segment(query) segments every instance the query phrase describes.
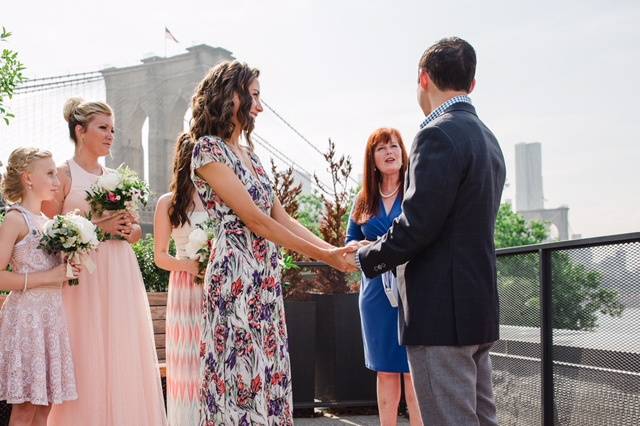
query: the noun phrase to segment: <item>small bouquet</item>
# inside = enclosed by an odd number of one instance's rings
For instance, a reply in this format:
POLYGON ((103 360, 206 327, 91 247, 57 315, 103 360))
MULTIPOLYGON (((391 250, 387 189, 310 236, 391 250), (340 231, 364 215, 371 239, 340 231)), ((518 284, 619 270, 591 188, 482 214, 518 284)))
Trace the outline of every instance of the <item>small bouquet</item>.
MULTIPOLYGON (((75 212, 71 212, 64 215, 57 215, 52 219, 46 222, 44 228, 44 233, 41 239, 39 246, 45 252, 51 254, 63 253, 63 258, 67 265, 67 277, 73 277, 73 272, 71 263, 84 265, 91 274, 95 271, 95 265, 87 255, 99 245, 96 230, 96 226, 89 220, 75 212)), ((68 285, 78 285, 78 279, 70 279, 68 285)))
POLYGON ((90 205, 92 214, 101 217, 105 211, 112 211, 125 210, 133 214, 139 206, 146 206, 150 193, 148 185, 142 180, 138 176, 134 171, 121 164, 115 171, 106 172, 101 176, 97 180, 86 192, 86 199, 90 205))
MULTIPOLYGON (((186 246, 186 253, 188 258, 194 260, 198 261, 200 273, 204 273, 207 267, 215 237, 216 227, 213 220, 209 219, 197 225, 196 225, 189 235, 189 240, 186 246)), ((203 280, 197 276, 195 279, 195 283, 202 284, 203 280)))

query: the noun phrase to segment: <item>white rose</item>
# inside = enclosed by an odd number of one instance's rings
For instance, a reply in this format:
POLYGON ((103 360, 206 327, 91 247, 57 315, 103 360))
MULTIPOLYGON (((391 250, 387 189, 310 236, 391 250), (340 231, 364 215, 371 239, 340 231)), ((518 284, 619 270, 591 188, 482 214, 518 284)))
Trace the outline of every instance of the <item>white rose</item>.
POLYGON ((44 225, 44 233, 47 235, 52 236, 52 230, 54 222, 54 220, 50 220, 47 220, 44 225))
POLYGON ((208 236, 207 232, 199 228, 194 228, 189 235, 189 242, 191 243, 195 246, 202 247, 206 244, 208 240, 208 236))
POLYGON ((199 251, 199 247, 190 242, 188 242, 185 246, 185 253, 186 257, 192 260, 196 260, 197 254, 198 249, 199 251))
POLYGON ((91 222, 83 216, 73 214, 68 216, 72 223, 78 228, 82 242, 86 243, 97 244, 96 226, 91 222))
POLYGON ((108 191, 113 191, 120 185, 121 181, 121 176, 117 173, 106 173, 98 178, 97 183, 98 185, 108 191))

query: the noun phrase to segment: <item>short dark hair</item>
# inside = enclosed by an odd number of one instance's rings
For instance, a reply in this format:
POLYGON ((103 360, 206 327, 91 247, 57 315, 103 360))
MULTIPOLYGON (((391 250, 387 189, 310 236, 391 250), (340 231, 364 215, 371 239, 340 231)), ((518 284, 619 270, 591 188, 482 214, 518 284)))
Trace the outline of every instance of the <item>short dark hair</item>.
POLYGON ((451 37, 440 40, 425 51, 420 59, 419 68, 425 70, 428 74, 430 78, 440 90, 452 90, 469 92, 475 76, 476 60, 476 55, 474 49, 469 43, 462 39, 457 37, 451 37))

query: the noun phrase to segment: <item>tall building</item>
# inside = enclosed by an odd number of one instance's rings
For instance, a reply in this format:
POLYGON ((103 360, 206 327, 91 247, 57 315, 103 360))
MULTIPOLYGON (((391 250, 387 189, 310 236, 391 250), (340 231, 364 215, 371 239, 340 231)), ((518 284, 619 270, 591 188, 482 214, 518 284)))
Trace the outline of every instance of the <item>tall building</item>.
POLYGON ((541 143, 536 142, 534 143, 520 143, 515 145, 516 151, 516 208, 523 211, 532 210, 539 210, 544 208, 544 201, 542 171, 541 143))
POLYGON ((558 233, 552 232, 552 239, 569 240, 568 206, 561 206, 557 208, 545 208, 542 173, 541 143, 535 143, 522 143, 516 144, 516 209, 526 220, 537 220, 546 222, 551 230, 555 227, 558 233))

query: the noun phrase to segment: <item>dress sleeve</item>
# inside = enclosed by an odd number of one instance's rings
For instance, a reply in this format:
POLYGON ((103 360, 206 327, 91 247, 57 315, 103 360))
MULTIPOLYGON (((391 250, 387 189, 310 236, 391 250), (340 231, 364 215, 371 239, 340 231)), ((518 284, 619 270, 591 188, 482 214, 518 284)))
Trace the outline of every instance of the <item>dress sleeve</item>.
POLYGON ((357 196, 349 216, 349 221, 347 231, 346 239, 346 243, 353 241, 361 241, 367 239, 362 231, 361 225, 357 224, 353 217, 356 201, 357 203, 357 196))
POLYGON ((226 153, 225 148, 222 144, 225 143, 220 138, 208 136, 202 136, 195 144, 192 155, 192 170, 195 171, 204 166, 213 162, 225 164, 231 167, 230 161, 226 153))

